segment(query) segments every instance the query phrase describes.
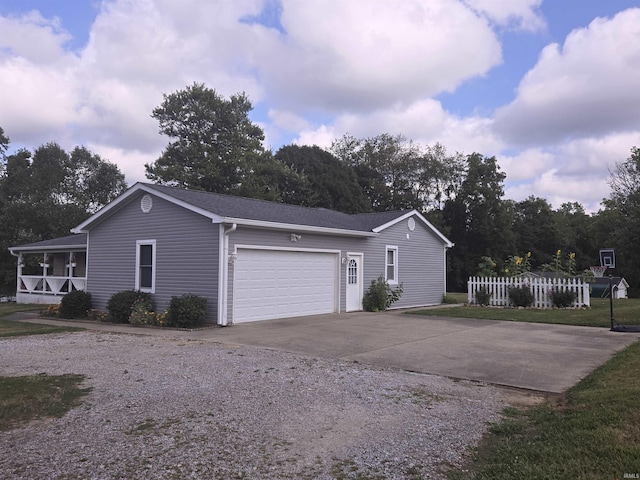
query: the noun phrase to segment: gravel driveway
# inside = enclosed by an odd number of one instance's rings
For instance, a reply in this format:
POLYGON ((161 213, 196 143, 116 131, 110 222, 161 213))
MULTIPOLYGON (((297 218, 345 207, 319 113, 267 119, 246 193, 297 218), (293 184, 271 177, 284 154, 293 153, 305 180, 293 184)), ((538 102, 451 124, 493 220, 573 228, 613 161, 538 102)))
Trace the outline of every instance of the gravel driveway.
POLYGON ((62 418, 35 421, 22 428, 0 433, 0 470, 4 479, 75 478, 109 479, 116 478, 331 479, 336 478, 444 478, 447 469, 464 463, 469 448, 475 446, 487 429, 487 423, 497 421, 504 406, 500 390, 487 385, 358 364, 248 347, 233 347, 205 342, 97 332, 81 332, 0 340, 0 375, 13 376, 41 373, 56 375, 70 373, 87 375, 84 385, 93 389, 81 405, 62 418))

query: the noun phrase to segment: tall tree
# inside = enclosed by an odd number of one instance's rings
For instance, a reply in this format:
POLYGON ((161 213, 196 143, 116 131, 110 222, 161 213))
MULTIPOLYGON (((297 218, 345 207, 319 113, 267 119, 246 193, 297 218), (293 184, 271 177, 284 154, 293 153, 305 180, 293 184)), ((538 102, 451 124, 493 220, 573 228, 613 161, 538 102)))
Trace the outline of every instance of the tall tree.
POLYGON ((604 241, 609 241, 611 245, 601 245, 600 248, 613 246, 616 250, 616 269, 613 273, 617 275, 624 275, 630 285, 630 293, 636 297, 640 291, 640 256, 637 251, 640 244, 640 148, 632 147, 630 156, 626 161, 618 162, 610 173, 609 183, 611 187, 610 198, 604 201, 606 218, 606 224, 601 224, 601 228, 611 232, 604 241))
POLYGON ((479 152, 466 156, 466 169, 464 179, 456 196, 446 202, 443 212, 444 222, 450 226, 449 237, 455 244, 449 255, 448 270, 448 288, 452 291, 464 290, 468 277, 476 273, 478 265, 482 257, 490 257, 494 259, 503 259, 513 252, 514 240, 511 228, 511 221, 513 217, 512 205, 502 199, 504 193, 503 182, 507 176, 498 168, 496 157, 484 158, 479 152))
POLYGON ((560 242, 556 217, 551 205, 543 198, 530 196, 526 199, 514 204, 513 231, 515 235, 515 247, 512 255, 524 255, 531 251, 531 261, 534 268, 538 268, 543 264, 550 263, 553 255, 559 249, 564 249, 560 242))
POLYGON ((219 193, 240 194, 244 180, 256 171, 256 165, 264 159, 267 153, 262 145, 264 134, 261 128, 250 120, 248 115, 252 108, 251 103, 243 93, 232 95, 228 100, 202 84, 195 84, 165 96, 162 105, 153 110, 152 117, 158 120, 161 133, 172 139, 159 158, 151 164, 145 165, 147 179, 161 183, 219 193))
POLYGON ((353 168, 362 190, 370 199, 373 211, 397 210, 408 208, 415 208, 425 212, 434 212, 441 209, 446 199, 451 199, 460 186, 465 162, 462 154, 448 155, 445 148, 440 144, 424 147, 417 144, 400 135, 384 134, 359 140, 348 134, 332 143, 331 150, 342 162, 353 168))
POLYGON ((363 193, 352 169, 330 153, 316 146, 305 146, 289 145, 279 149, 275 156, 277 160, 299 175, 302 181, 293 192, 281 186, 282 193, 286 202, 312 207, 321 207, 341 211, 345 213, 361 213, 371 211, 370 201, 363 193))
POLYGON ((9 255, 8 247, 30 242, 48 239, 69 234, 69 229, 81 222, 91 213, 106 204, 126 188, 124 177, 117 167, 82 147, 74 150, 70 157, 57 143, 48 143, 37 148, 32 155, 28 150, 22 149, 7 157, 0 175, 0 291, 5 292, 15 292, 15 258, 9 255))
POLYGON ((125 178, 116 165, 105 160, 90 151, 85 147, 77 147, 71 152, 68 171, 63 183, 64 194, 70 202, 80 207, 84 212, 93 213, 116 198, 126 190, 127 186, 125 178))

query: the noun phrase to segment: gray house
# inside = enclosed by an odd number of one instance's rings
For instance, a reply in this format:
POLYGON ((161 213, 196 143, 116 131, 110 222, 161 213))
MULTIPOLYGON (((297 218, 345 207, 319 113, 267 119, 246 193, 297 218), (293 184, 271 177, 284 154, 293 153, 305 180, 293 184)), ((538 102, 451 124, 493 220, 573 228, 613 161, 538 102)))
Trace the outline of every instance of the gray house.
POLYGON ((438 304, 445 290, 446 250, 454 245, 416 210, 351 215, 320 208, 310 208, 138 182, 118 198, 72 230, 76 235, 50 241, 12 247, 11 252, 18 257, 18 301, 57 302, 68 290, 85 289, 91 293, 96 308, 104 309, 111 295, 117 291, 134 289, 152 293, 157 310, 165 309, 172 296, 190 293, 208 298, 210 321, 220 325, 277 318, 362 310, 362 296, 372 281, 381 275, 392 285, 402 284, 404 292, 394 308, 402 308, 438 304))

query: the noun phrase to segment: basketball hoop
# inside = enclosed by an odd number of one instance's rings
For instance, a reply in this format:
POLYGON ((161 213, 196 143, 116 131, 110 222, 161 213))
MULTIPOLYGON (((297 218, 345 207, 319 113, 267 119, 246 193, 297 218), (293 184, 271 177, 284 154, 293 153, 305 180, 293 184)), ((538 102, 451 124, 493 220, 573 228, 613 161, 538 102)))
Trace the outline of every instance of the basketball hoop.
POLYGON ((604 274, 608 267, 606 266, 591 266, 590 269, 592 272, 595 278, 601 278, 605 275, 604 274))

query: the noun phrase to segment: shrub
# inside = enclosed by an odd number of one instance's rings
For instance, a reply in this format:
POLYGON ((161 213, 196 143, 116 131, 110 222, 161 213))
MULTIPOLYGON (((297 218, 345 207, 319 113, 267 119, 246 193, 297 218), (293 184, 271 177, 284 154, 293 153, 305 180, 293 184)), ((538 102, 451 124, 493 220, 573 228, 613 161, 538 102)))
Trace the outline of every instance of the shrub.
POLYGON ((571 307, 574 303, 577 297, 576 292, 572 290, 566 290, 552 289, 550 293, 552 303, 554 307, 559 308, 566 308, 571 307))
POLYGON ((109 317, 108 313, 104 311, 97 309, 90 309, 87 314, 89 319, 92 320, 104 322, 108 321, 109 317))
POLYGON ((400 284, 396 289, 392 289, 385 279, 381 276, 376 280, 372 280, 369 290, 364 294, 363 301, 363 306, 364 310, 373 312, 386 310, 395 302, 399 299, 403 292, 403 288, 400 284))
POLYGON ((207 316, 207 299, 193 294, 185 294, 181 296, 175 296, 171 298, 167 311, 166 320, 166 325, 170 327, 189 328, 199 326, 205 323, 207 316))
POLYGON ((155 312, 148 310, 148 302, 143 298, 138 298, 134 303, 132 307, 131 312, 129 319, 129 323, 133 325, 146 325, 153 326, 157 325, 157 316, 155 312))
POLYGON ((131 290, 114 293, 110 298, 107 305, 107 309, 109 316, 109 320, 115 323, 128 323, 134 303, 139 299, 142 299, 145 303, 147 311, 153 311, 153 303, 152 301, 151 294, 132 290, 131 290))
POLYGON ((534 297, 529 287, 525 286, 521 287, 509 287, 509 298, 512 304, 517 307, 530 307, 534 302, 534 297))
POLYGON ((45 316, 52 317, 58 317, 60 313, 60 309, 61 305, 60 303, 55 303, 57 304, 49 304, 46 309, 43 313, 45 316))
POLYGON ((79 290, 75 290, 66 294, 61 300, 59 312, 59 316, 63 318, 82 318, 86 317, 88 312, 92 307, 92 303, 91 294, 87 292, 79 290))
POLYGON ((475 303, 479 305, 486 306, 490 304, 491 297, 491 293, 485 288, 483 287, 476 291, 475 296, 475 303))
POLYGON ((460 302, 457 297, 453 295, 448 293, 444 293, 442 297, 442 303, 445 304, 456 304, 460 303, 460 302))

